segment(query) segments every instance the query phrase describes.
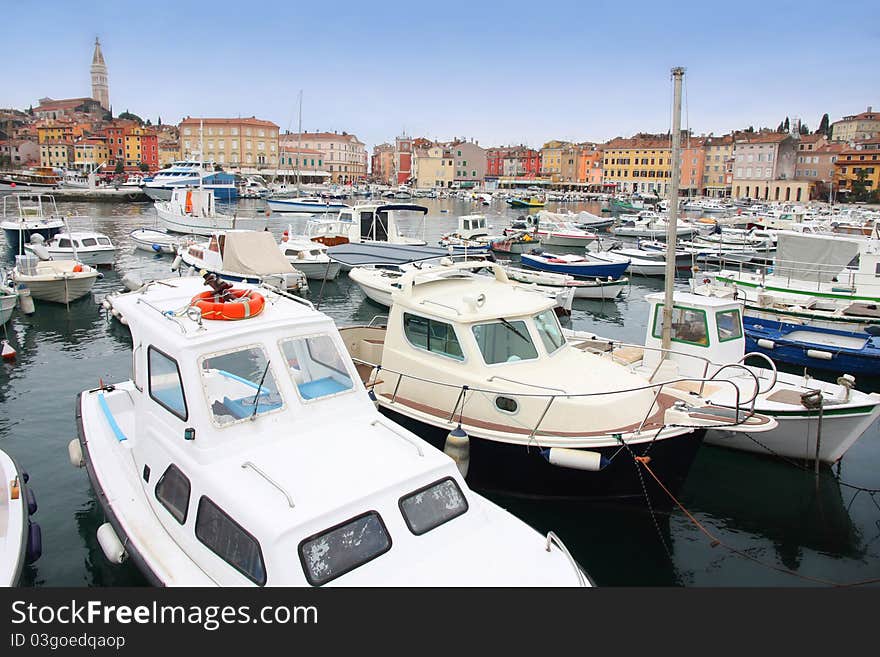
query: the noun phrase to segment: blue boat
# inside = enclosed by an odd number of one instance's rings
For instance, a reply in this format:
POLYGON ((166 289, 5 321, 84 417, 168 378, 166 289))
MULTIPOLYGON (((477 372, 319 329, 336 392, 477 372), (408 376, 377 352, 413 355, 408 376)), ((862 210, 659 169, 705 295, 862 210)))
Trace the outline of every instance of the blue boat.
POLYGON ((767 355, 775 361, 829 371, 857 375, 876 376, 880 369, 880 330, 876 336, 871 333, 816 327, 745 316, 743 321, 746 338, 746 351, 756 351, 767 355))
POLYGON ((525 267, 538 270, 571 275, 580 278, 604 278, 615 280, 621 278, 630 264, 629 260, 618 262, 598 262, 587 257, 569 254, 558 255, 532 251, 534 252, 521 254, 521 264, 525 267))

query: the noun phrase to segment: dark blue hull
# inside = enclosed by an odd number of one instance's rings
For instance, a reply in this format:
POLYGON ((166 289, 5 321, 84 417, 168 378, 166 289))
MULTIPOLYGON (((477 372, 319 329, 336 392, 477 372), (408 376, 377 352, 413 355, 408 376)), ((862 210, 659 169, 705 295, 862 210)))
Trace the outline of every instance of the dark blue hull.
POLYGON ((776 361, 831 372, 858 375, 876 376, 880 370, 880 345, 877 338, 868 334, 831 329, 819 328, 745 316, 743 320, 746 339, 746 351, 756 351, 764 354, 776 361), (833 346, 809 340, 788 337, 793 331, 807 331, 819 335, 864 342, 861 348, 839 346, 833 346))
POLYGON ((29 243, 31 235, 36 234, 42 235, 45 241, 49 241, 53 236, 63 230, 63 226, 51 228, 29 229, 22 230, 14 229, 4 229, 7 246, 9 251, 15 254, 23 253, 23 243, 29 243))
MULTIPOLYGON (((548 462, 537 448, 471 437, 469 470, 466 478, 469 484, 479 490, 529 498, 588 501, 611 500, 645 503, 647 492, 654 507, 669 507, 673 502, 642 466, 636 463, 628 452, 615 446, 596 449, 612 461, 602 471, 594 472, 561 467, 548 462)), ((705 434, 702 428, 692 433, 632 446, 635 456, 649 455, 651 469, 672 493, 676 494, 684 482, 705 434)), ((439 449, 444 449, 448 429, 427 424, 383 407, 379 407, 383 414, 412 431, 439 449)))
POLYGON ((572 275, 581 278, 608 278, 616 280, 623 276, 629 264, 629 262, 604 264, 575 264, 553 263, 533 258, 526 254, 521 254, 521 265, 536 270, 572 275))

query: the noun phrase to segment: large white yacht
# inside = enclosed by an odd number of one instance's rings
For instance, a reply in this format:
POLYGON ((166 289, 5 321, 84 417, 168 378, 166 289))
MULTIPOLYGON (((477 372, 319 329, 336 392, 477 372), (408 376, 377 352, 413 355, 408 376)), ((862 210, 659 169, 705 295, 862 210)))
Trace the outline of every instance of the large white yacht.
MULTIPOLYGON (((132 561, 154 584, 172 586, 326 586, 586 586, 591 582, 552 531, 546 537, 469 488, 452 459, 383 416, 373 406, 332 320, 307 302, 269 287, 230 289, 193 277, 148 283, 135 291, 112 297, 113 312, 130 327, 133 347, 131 380, 81 392, 76 406, 79 437, 68 445, 72 463, 85 467, 108 521, 98 529, 98 542, 111 562, 132 561), (244 299, 261 311, 239 321, 211 320, 217 307, 240 305, 244 299)), ((244 316, 228 309, 221 314, 244 316)))
POLYGON ((183 160, 173 162, 168 166, 154 174, 151 179, 144 181, 142 191, 153 200, 170 200, 172 193, 175 189, 201 186, 212 190, 218 200, 227 201, 237 199, 238 191, 234 175, 216 170, 213 162, 197 160, 183 160))

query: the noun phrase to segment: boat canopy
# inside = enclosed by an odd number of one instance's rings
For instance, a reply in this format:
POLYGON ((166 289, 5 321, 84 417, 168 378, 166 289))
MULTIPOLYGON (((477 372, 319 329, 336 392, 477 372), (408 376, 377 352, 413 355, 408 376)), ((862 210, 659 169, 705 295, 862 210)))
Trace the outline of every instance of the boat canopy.
POLYGON ((776 275, 804 281, 819 282, 828 282, 840 273, 860 252, 859 242, 836 236, 810 235, 780 230, 778 237, 775 267, 774 271, 776 275))
POLYGON ((273 235, 266 231, 231 231, 226 233, 223 246, 223 267, 225 271, 263 276, 284 273, 294 273, 294 269, 278 248, 273 235))

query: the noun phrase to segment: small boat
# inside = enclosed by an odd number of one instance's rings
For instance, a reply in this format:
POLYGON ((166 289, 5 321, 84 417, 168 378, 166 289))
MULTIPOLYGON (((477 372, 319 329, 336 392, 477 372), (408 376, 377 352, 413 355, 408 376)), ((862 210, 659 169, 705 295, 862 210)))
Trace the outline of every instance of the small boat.
POLYGON ((535 283, 545 287, 570 288, 574 294, 574 298, 607 300, 618 298, 623 290, 629 283, 629 279, 625 277, 610 280, 597 278, 593 280, 578 279, 569 275, 520 268, 509 265, 502 265, 509 278, 515 281, 527 283, 535 283))
POLYGON ((134 230, 129 233, 129 237, 137 249, 153 253, 166 254, 175 254, 177 250, 180 238, 171 234, 167 231, 163 229, 142 227, 134 230))
POLYGON ((215 170, 214 162, 195 160, 183 160, 174 162, 154 174, 149 181, 144 181, 141 189, 149 198, 155 201, 171 201, 176 190, 190 188, 201 188, 211 190, 216 198, 222 201, 236 200, 238 193, 235 176, 229 173, 215 170))
POLYGON ((112 297, 112 310, 127 323, 132 339, 133 379, 82 391, 75 402, 78 436, 67 447, 73 463, 84 467, 107 522, 97 528, 98 543, 109 563, 131 561, 153 585, 172 586, 588 586, 592 583, 555 535, 543 536, 504 509, 474 492, 464 478, 467 468, 377 412, 332 319, 306 301, 270 287, 227 288, 210 276, 164 280, 112 297), (241 315, 242 298, 262 311, 235 322, 222 319, 241 315), (450 561, 450 555, 466 553, 469 559, 450 561))
POLYGON ((0 172, 0 191, 24 192, 45 190, 59 186, 60 177, 52 167, 36 167, 25 170, 0 172))
POLYGON ((601 248, 605 245, 597 241, 587 246, 586 257, 597 262, 616 263, 628 262, 626 272, 633 275, 650 276, 665 276, 665 261, 651 258, 644 258, 623 253, 614 246, 619 246, 619 243, 615 243, 609 248, 601 248))
POLYGON ((464 248, 477 252, 486 252, 490 250, 491 243, 494 238, 489 235, 489 227, 485 215, 463 215, 458 217, 458 227, 456 231, 443 234, 438 242, 442 246, 450 246, 464 248))
POLYGON ((296 270, 301 271, 309 280, 333 280, 337 278, 341 269, 341 264, 329 257, 326 246, 303 237, 298 238, 292 234, 292 230, 289 226, 278 246, 284 256, 296 270))
POLYGON ((57 232, 49 241, 44 241, 41 235, 37 234, 31 236, 30 243, 24 245, 24 250, 41 258, 45 255, 50 259, 57 260, 72 259, 94 267, 113 267, 116 253, 116 248, 105 234, 92 231, 57 232))
POLYGON ((328 200, 316 196, 312 197, 294 197, 290 198, 282 197, 271 197, 267 198, 267 203, 270 210, 277 213, 302 213, 313 214, 336 213, 345 208, 351 207, 344 203, 328 200))
MULTIPOLYGON (((668 219, 652 211, 642 211, 635 215, 621 215, 621 223, 612 227, 609 231, 616 235, 622 237, 646 238, 662 240, 666 239, 668 219)), ((676 235, 682 237, 691 236, 698 232, 698 228, 692 224, 678 220, 676 224, 676 235)))
POLYGON ((24 566, 35 562, 40 557, 42 550, 41 530, 39 525, 31 520, 31 516, 37 512, 37 503, 32 488, 28 485, 29 477, 6 452, 0 450, 0 587, 18 587, 24 566))
POLYGON ((545 206, 545 201, 537 196, 530 197, 519 197, 507 199, 507 203, 512 207, 530 207, 539 208, 545 206))
POLYGON ((34 255, 18 255, 16 259, 16 264, 11 273, 12 280, 18 286, 26 286, 34 299, 65 304, 88 295, 100 274, 97 269, 74 260, 40 260, 34 255))
POLYGON ((490 250, 494 252, 508 254, 521 254, 539 245, 541 240, 530 231, 524 230, 522 231, 508 231, 504 236, 491 239, 489 243, 490 250))
POLYGON ((618 262, 605 262, 594 259, 588 255, 582 256, 571 254, 551 254, 545 253, 539 249, 535 249, 528 253, 523 253, 520 260, 523 267, 556 273, 567 274, 580 278, 602 278, 615 280, 621 278, 629 266, 629 260, 618 262))
POLYGON ((604 228, 609 226, 615 221, 611 218, 598 216, 587 211, 573 212, 558 212, 556 213, 543 210, 537 214, 540 221, 561 222, 585 231, 593 231, 599 228, 604 228))
POLYGON ((532 235, 540 240, 541 244, 547 246, 584 248, 591 242, 599 238, 597 234, 580 228, 573 223, 553 220, 548 219, 543 211, 534 216, 521 217, 504 230, 505 237, 525 230, 531 231, 532 235))
POLYGON ((172 266, 172 271, 178 270, 182 264, 197 272, 211 272, 224 281, 254 284, 270 284, 285 290, 302 293, 308 290, 307 280, 303 273, 293 267, 279 249, 272 234, 266 231, 231 230, 215 233, 206 241, 181 243, 172 266))
POLYGON ((63 218, 58 211, 54 197, 50 195, 32 194, 15 194, 4 196, 2 204, 3 211, 0 227, 4 232, 8 250, 14 254, 22 254, 24 245, 29 242, 32 235, 39 234, 46 240, 63 230, 65 226, 63 218))
POLYGON ((880 372, 880 328, 869 327, 869 332, 861 333, 837 329, 822 328, 746 316, 743 320, 747 346, 749 350, 765 354, 774 360, 800 366, 854 375, 875 376, 880 372))
POLYGON ((18 293, 14 286, 5 280, 0 280, 0 326, 6 325, 18 303, 18 293))
POLYGON ((268 218, 264 216, 241 217, 219 213, 216 209, 214 191, 209 188, 193 188, 177 187, 172 190, 170 200, 166 201, 159 200, 154 203, 159 219, 159 223, 168 231, 186 234, 210 235, 217 230, 234 230, 238 229, 262 231, 268 227, 268 218))

